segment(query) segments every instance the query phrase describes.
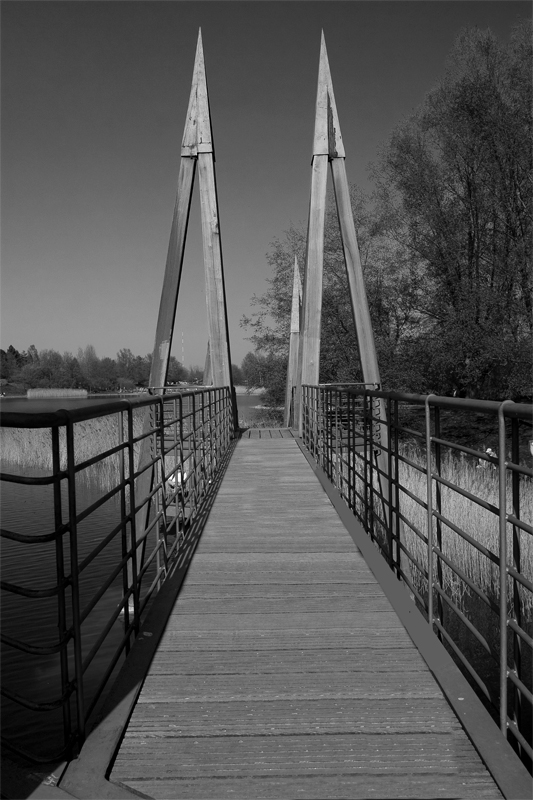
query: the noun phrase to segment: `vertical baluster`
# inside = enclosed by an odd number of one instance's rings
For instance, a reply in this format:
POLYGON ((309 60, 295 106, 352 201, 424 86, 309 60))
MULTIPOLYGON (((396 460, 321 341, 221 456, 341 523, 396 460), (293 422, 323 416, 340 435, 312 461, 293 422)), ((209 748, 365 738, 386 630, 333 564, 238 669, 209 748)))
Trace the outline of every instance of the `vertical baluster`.
POLYGON ((498 412, 499 447, 498 459, 499 489, 499 545, 500 595, 499 610, 500 646, 500 728, 503 735, 507 738, 508 721, 507 716, 507 682, 508 678, 507 647, 508 638, 507 633, 508 618, 507 601, 507 527, 506 466, 505 462, 506 442, 505 419, 505 405, 512 401, 505 401, 500 406, 498 412))
MULTIPOLYGON (((121 550, 124 561, 124 565, 122 571, 122 586, 123 600, 125 604, 123 608, 123 626, 125 635, 129 627, 129 605, 130 603, 128 587, 128 563, 127 554, 128 550, 126 513, 126 485, 125 462, 124 448, 122 446, 124 442, 124 412, 120 411, 117 415, 118 437, 118 443, 121 447, 119 454, 119 468, 120 490, 119 496, 121 523, 121 550)), ((128 654, 130 649, 130 640, 128 636, 125 646, 126 654, 128 654)))
POLYGON ((431 630, 433 630, 433 621, 434 617, 433 602, 433 504, 432 478, 431 449, 431 419, 430 402, 434 395, 429 395, 425 401, 425 433, 426 467, 427 491, 426 495, 427 513, 426 533, 427 537, 427 555, 428 587, 427 602, 428 622, 431 630))
POLYGON ((389 568, 394 569, 393 548, 393 485, 392 462, 392 453, 391 418, 391 399, 389 395, 386 400, 387 411, 386 412, 387 436, 387 472, 389 477, 387 490, 388 512, 385 516, 388 554, 389 568))
POLYGON ((68 757, 72 756, 72 745, 71 741, 72 729, 69 689, 69 673, 67 648, 68 644, 66 639, 67 627, 64 557, 64 533, 56 534, 63 524, 62 517, 60 462, 59 427, 51 427, 52 447, 53 489, 55 537, 56 579, 58 591, 57 603, 58 621, 58 634, 61 647, 59 652, 61 681, 61 694, 65 698, 62 709, 64 744, 67 748, 68 757))
POLYGON ((401 578, 401 558, 400 535, 400 492, 399 488, 400 484, 399 479, 399 401, 395 399, 394 404, 394 473, 391 477, 391 481, 394 483, 394 496, 395 500, 394 507, 395 536, 396 542, 396 572, 398 577, 401 578))
POLYGON ((72 597, 72 621, 76 700, 78 745, 83 744, 85 737, 84 688, 81 634, 80 609, 80 599, 77 528, 75 454, 74 445, 74 427, 68 411, 66 411, 67 420, 66 427, 67 461, 70 545, 70 558, 72 597))
MULTIPOLYGON (((511 613, 512 617, 518 626, 522 627, 523 616, 522 611, 522 604, 519 589, 519 582, 513 577, 512 609, 511 613)), ((515 469, 511 471, 512 488, 512 504, 514 517, 521 520, 520 499, 520 475, 515 469)), ((513 660, 512 667, 521 681, 522 679, 522 641, 519 635, 513 631, 513 660)), ((519 419, 511 419, 511 459, 513 463, 518 464, 520 459, 519 450, 519 419)), ((520 528, 513 524, 512 534, 513 538, 513 567, 519 574, 521 571, 521 561, 520 528)), ((515 724, 522 733, 522 695, 519 689, 515 685, 513 696, 513 716, 515 724)), ((523 751, 520 743, 518 743, 519 752, 523 751)))
POLYGON ((136 507, 135 476, 134 442, 133 410, 130 405, 127 412, 127 432, 128 466, 129 505, 130 527, 130 535, 127 543, 130 554, 129 567, 129 581, 128 590, 131 590, 133 594, 133 601, 134 617, 133 621, 134 629, 134 636, 138 635, 140 624, 140 602, 138 578, 138 567, 137 558, 138 548, 134 545, 137 541, 137 533, 136 526, 137 522, 136 507))
MULTIPOLYGON (((436 471, 439 478, 442 476, 442 459, 441 446, 437 441, 435 444, 435 451, 436 471)), ((439 517, 436 518, 436 529, 437 547, 442 553, 443 549, 442 523, 439 517)), ((440 412, 440 408, 436 406, 434 412, 435 438, 441 438, 440 412)), ((436 507, 438 514, 442 514, 442 490, 440 482, 436 480, 436 507)), ((436 563, 437 577, 437 584, 442 590, 443 584, 442 559, 437 555, 436 563)), ((444 626, 444 608, 442 596, 438 592, 437 599, 437 612, 440 623, 444 626)), ((438 637, 442 640, 442 635, 439 629, 437 633, 438 637)))

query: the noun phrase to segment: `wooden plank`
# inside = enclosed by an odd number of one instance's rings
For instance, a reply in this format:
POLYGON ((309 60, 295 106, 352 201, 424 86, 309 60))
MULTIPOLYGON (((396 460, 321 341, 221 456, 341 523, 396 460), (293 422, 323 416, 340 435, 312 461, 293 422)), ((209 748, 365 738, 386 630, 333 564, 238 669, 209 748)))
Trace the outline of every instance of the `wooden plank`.
POLYGON ((489 800, 502 797, 487 775, 439 774, 394 774, 393 780, 389 774, 347 774, 343 772, 336 776, 317 773, 309 775, 274 777, 269 775, 238 777, 225 777, 218 779, 199 777, 192 779, 145 778, 127 782, 132 788, 161 800, 167 800, 172 797, 187 798, 198 800, 233 798, 237 800, 283 800, 300 797, 310 800, 326 800, 330 798, 350 798, 354 800, 366 800, 373 798, 397 800, 401 798, 440 798, 446 800, 450 798, 467 797, 473 800, 489 800))
MULTIPOLYGON (((486 776, 486 771, 470 742, 459 734, 414 734, 364 735, 359 736, 336 734, 324 736, 300 736, 196 737, 143 739, 138 737, 129 737, 127 768, 131 778, 141 778, 148 774, 155 774, 161 777, 228 777, 236 773, 240 775, 297 775, 330 774, 376 774, 387 772, 391 781, 398 772, 453 774, 486 776)), ((115 778, 122 779, 120 769, 114 769, 115 778)))
POLYGON ((407 647, 412 649, 412 643, 404 628, 391 627, 363 628, 348 629, 288 629, 279 631, 264 629, 257 631, 253 629, 243 630, 197 630, 167 629, 159 651, 198 651, 207 650, 211 651, 236 650, 241 651, 252 649, 256 651, 276 649, 321 649, 330 650, 342 647, 372 649, 390 648, 394 650, 407 647))
POLYGON ((286 672, 298 673, 303 671, 323 673, 330 672, 368 672, 370 667, 373 672, 392 671, 425 671, 424 661, 415 649, 409 648, 401 650, 384 647, 372 649, 361 647, 344 647, 335 648, 279 649, 260 650, 252 648, 241 650, 191 652, 166 648, 159 653, 152 669, 152 674, 182 675, 187 674, 195 675, 218 674, 253 674, 271 673, 280 674, 286 672))
POLYGON ((343 699, 336 703, 333 715, 329 699, 319 699, 312 702, 305 700, 246 701, 229 703, 211 702, 168 704, 162 716, 160 705, 146 704, 140 706, 134 722, 129 727, 129 735, 136 737, 164 736, 170 738, 182 737, 219 736, 225 733, 235 736, 327 734, 325 733, 350 734, 435 733, 445 734, 460 731, 460 725, 443 698, 403 698, 382 700, 373 698, 343 699))
POLYGON ((321 699, 371 698, 376 699, 442 697, 441 693, 429 670, 398 673, 394 671, 380 673, 378 680, 372 672, 359 672, 356 679, 351 680, 348 672, 322 674, 313 672, 262 674, 180 675, 178 680, 169 680, 167 676, 159 676, 151 673, 145 681, 138 703, 165 703, 250 701, 255 700, 289 700, 298 699, 311 701, 321 699))
MULTIPOLYGON (((224 597, 224 613, 250 614, 256 613, 259 608, 262 614, 273 614, 282 613, 291 615, 301 612, 307 613, 328 612, 332 611, 336 613, 350 611, 357 611, 358 613, 391 611, 391 606, 388 600, 381 595, 364 598, 358 597, 339 597, 297 598, 289 597, 267 598, 261 595, 246 598, 236 597, 224 597)), ((215 614, 221 613, 221 607, 220 598, 189 598, 184 595, 176 611, 177 616, 190 613, 215 614)))

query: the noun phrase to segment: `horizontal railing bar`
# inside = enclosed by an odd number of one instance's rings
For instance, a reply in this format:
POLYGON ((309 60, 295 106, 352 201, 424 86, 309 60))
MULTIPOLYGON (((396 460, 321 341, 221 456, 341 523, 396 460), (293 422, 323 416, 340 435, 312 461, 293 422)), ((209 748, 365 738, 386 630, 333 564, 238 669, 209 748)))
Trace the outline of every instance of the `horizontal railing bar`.
POLYGON ((72 637, 71 631, 67 631, 65 637, 53 645, 46 646, 27 644, 4 633, 0 634, 0 639, 3 643, 8 645, 23 652, 34 655, 50 655, 59 653, 66 648, 72 637))
POLYGON ((458 534, 461 538, 467 542, 497 565, 499 565, 499 559, 495 554, 468 534, 462 529, 443 515, 437 511, 433 509, 433 516, 439 520, 445 525, 458 534))
POLYGON ((19 534, 13 531, 2 528, 0 531, 1 536, 9 540, 15 541, 20 543, 29 544, 51 542, 56 540, 70 529, 67 523, 60 526, 54 531, 48 534, 32 535, 19 534))
POLYGON ((431 476, 436 482, 447 487, 479 506, 489 511, 498 517, 499 514, 499 509, 491 503, 489 503, 456 485, 436 473, 437 472, 432 471, 431 476))
POLYGON ((497 614, 499 614, 499 606, 474 583, 460 568, 455 566, 451 561, 438 547, 434 546, 433 550, 450 568, 462 580, 476 593, 478 597, 497 614))
POLYGON ((132 519, 132 514, 127 514, 110 532, 79 564, 78 569, 78 573, 81 574, 94 560, 123 529, 132 519))
POLYGON ((76 523, 78 524, 84 520, 96 510, 102 506, 120 492, 124 488, 129 487, 129 479, 126 479, 110 490, 96 501, 81 512, 76 515, 76 523))
POLYGON ((399 484, 398 488, 415 502, 422 508, 427 511, 427 503, 409 490, 401 484, 399 484))
POLYGON ((49 702, 40 702, 32 701, 15 692, 12 691, 3 685, 0 690, 2 695, 22 706, 31 710, 39 712, 51 711, 62 707, 69 699, 73 691, 72 686, 59 698, 57 700, 49 702))
MULTIPOLYGON (((29 598, 45 598, 57 596, 60 588, 56 585, 47 589, 29 589, 1 580, 0 585, 1 589, 15 594, 29 598)), ((65 581, 64 586, 68 585, 65 581)))
POLYGON ((119 606, 112 614, 98 638, 94 643, 91 649, 84 660, 82 666, 83 673, 87 672, 87 669, 103 643, 118 618, 119 618, 121 610, 119 606))
POLYGON ((472 633, 489 655, 490 654, 497 662, 499 658, 499 653, 495 653, 488 642, 453 601, 439 585, 434 583, 433 587, 439 595, 455 613, 463 623, 472 633))
POLYGON ((434 618, 433 623, 444 637, 459 659, 485 696, 493 706, 497 706, 492 696, 488 687, 468 661, 439 620, 435 619, 434 618))
POLYGON ((67 473, 64 470, 54 475, 36 477, 15 475, 14 474, 1 472, 0 475, 0 480, 2 481, 24 485, 51 485, 58 479, 65 478, 67 473))
POLYGON ((428 540, 426 535, 412 522, 408 518, 403 515, 401 511, 395 510, 400 520, 402 520, 419 539, 427 545, 428 540))
POLYGON ((520 679, 514 670, 508 670, 508 677, 511 681, 519 690, 523 697, 528 701, 530 705, 533 705, 533 695, 529 689, 520 679))
POLYGON ((525 631, 511 618, 508 621, 508 626, 518 635, 522 638, 522 640, 532 648, 533 648, 533 638, 525 631))
POLYGON ((399 546, 403 553, 404 552, 409 559, 411 563, 415 566, 422 575, 427 582, 429 577, 427 569, 423 566, 413 554, 407 549, 403 543, 399 539, 399 546))
POLYGON ((506 515, 506 520, 508 523, 518 527, 526 533, 533 535, 533 527, 525 522, 510 514, 506 515))
POLYGON ((521 573, 517 571, 510 565, 508 565, 507 570, 508 574, 522 584, 523 586, 533 592, 533 583, 529 580, 521 573))
POLYGON ((80 626, 84 622, 115 579, 120 575, 124 567, 131 557, 132 551, 130 550, 114 568, 110 574, 95 594, 88 602, 80 613, 80 626))
POLYGON ((533 760, 533 749, 527 741, 522 735, 517 727, 515 722, 507 717, 507 723, 508 729, 511 733, 517 740, 525 751, 529 757, 529 758, 533 760))

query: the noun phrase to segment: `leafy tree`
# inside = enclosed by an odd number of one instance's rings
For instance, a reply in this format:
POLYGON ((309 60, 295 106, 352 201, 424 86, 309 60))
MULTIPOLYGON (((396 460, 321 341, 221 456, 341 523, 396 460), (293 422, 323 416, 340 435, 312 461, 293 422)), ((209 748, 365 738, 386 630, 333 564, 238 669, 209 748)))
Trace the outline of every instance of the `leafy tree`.
POLYGON ((245 381, 240 367, 236 364, 232 364, 232 373, 234 385, 243 385, 245 381))
POLYGON ((426 324, 425 336, 417 337, 414 350, 432 355, 427 378, 442 391, 485 397, 521 395, 529 381, 524 352, 533 331, 531 266, 532 174, 531 135, 531 33, 529 23, 516 26, 508 46, 501 46, 489 31, 464 30, 456 41, 444 77, 413 116, 395 130, 376 173, 383 215, 393 220, 392 233, 424 267, 426 288, 423 314, 426 324))

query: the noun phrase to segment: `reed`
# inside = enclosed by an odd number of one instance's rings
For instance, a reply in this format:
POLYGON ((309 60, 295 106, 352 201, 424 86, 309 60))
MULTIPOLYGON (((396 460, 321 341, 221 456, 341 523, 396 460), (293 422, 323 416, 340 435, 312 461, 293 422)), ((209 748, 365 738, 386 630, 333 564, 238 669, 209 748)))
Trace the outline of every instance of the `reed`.
POLYGON ((61 388, 35 388, 26 390, 28 399, 35 398, 86 398, 89 392, 85 389, 61 388))
MULTIPOLYGON (((1 427, 0 432, 1 461, 7 462, 6 469, 11 465, 16 465, 28 471, 40 470, 52 473, 53 467, 52 438, 50 429, 13 428, 1 427)), ((120 413, 74 423, 74 448, 76 464, 80 464, 115 447, 120 441, 120 413)), ((83 470, 79 474, 82 479, 95 480, 104 488, 108 488, 119 480, 120 472, 120 453, 115 453, 105 458, 100 462, 83 470)), ((60 427, 59 432, 60 460, 60 468, 65 470, 67 463, 67 453, 65 429, 60 427)), ((142 432, 144 410, 140 409, 133 414, 134 436, 139 436, 142 432)), ((135 466, 137 466, 140 444, 136 443, 134 447, 135 466)), ((124 429, 123 436, 127 439, 127 433, 124 429)))
MULTIPOLYGON (((441 473, 443 478, 491 505, 493 510, 486 509, 447 486, 440 486, 440 513, 451 523, 499 558, 499 483, 498 470, 479 468, 474 460, 460 460, 448 454, 441 461, 441 473)), ((425 468, 425 454, 409 446, 402 446, 399 454, 420 466, 420 470, 404 462, 399 462, 399 506, 401 514, 410 524, 400 519, 400 541, 423 568, 427 569, 428 557, 427 544, 416 531, 427 537, 427 512, 423 505, 427 499, 427 486, 425 468)), ((470 580, 495 602, 499 602, 499 566, 449 526, 442 522, 440 528, 442 551, 470 580)), ((471 591, 466 584, 449 566, 441 562, 443 589, 463 611, 471 591)), ((517 529, 521 572, 529 581, 533 581, 533 536, 517 529)), ((528 522, 533 519, 533 482, 523 476, 520 480, 520 518, 528 522)), ((427 597, 427 579, 403 552, 400 563, 420 596, 427 597)), ((523 612, 529 620, 533 620, 533 595, 526 587, 518 586, 523 612)), ((513 527, 507 523, 507 562, 512 564, 513 544, 513 527)), ((507 514, 513 510, 512 480, 508 474, 506 488, 506 500, 507 514)), ((383 510, 378 498, 374 494, 374 514, 383 519, 383 510)), ((385 531, 378 522, 375 527, 380 542, 385 543, 385 531)), ((438 510, 436 484, 433 480, 432 502, 434 511, 438 510)), ((508 579, 508 601, 511 605, 512 581, 508 579)), ((437 524, 434 520, 434 543, 437 544, 437 524)), ((363 494, 362 483, 359 479, 357 490, 363 494)), ((375 492, 379 490, 377 478, 373 481, 375 492)), ((356 510, 363 515, 362 503, 356 510)))

